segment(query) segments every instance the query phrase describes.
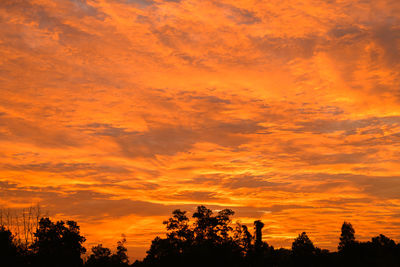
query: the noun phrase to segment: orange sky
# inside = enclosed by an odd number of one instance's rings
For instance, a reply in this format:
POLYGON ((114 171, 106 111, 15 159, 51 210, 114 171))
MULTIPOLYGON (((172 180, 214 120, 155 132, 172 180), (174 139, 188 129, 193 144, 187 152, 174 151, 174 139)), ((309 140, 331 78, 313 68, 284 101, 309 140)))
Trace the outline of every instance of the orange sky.
POLYGON ((38 203, 54 218, 77 220, 87 238, 86 248, 99 242, 113 248, 123 232, 127 237, 131 258, 141 258, 155 236, 165 232, 162 223, 176 207, 191 211, 200 203, 214 209, 231 208, 236 212, 235 219, 247 223, 261 218, 265 223, 264 240, 275 246, 288 246, 301 231, 305 230, 318 247, 336 249, 341 224, 345 219, 354 225, 357 239, 366 240, 380 232, 400 241, 400 2, 396 0, 240 0, 228 1, 206 0, 1 0, 0 9, 0 206, 4 208, 22 208, 38 203))

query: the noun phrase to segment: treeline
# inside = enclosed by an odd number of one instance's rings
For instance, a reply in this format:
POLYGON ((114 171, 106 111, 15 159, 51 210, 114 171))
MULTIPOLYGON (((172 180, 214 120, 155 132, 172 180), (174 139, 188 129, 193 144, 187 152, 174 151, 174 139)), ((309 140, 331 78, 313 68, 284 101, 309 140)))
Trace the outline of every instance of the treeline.
POLYGON ((38 222, 37 229, 33 232, 32 243, 23 242, 18 236, 12 233, 8 227, 4 225, 0 225, 0 266, 5 267, 80 267, 84 266, 125 267, 129 266, 129 262, 125 245, 126 240, 124 238, 117 242, 116 252, 112 253, 110 249, 104 247, 100 244, 91 248, 91 252, 89 256, 85 258, 83 257, 86 252, 86 248, 82 244, 87 240, 80 233, 80 228, 75 221, 61 221, 53 222, 48 218, 41 218, 38 222))
POLYGON ((360 242, 355 239, 355 231, 350 223, 344 222, 342 226, 337 253, 316 247, 304 231, 293 241, 291 249, 280 248, 276 249, 262 240, 262 231, 264 224, 259 220, 254 222, 254 232, 245 225, 239 223, 233 224, 231 218, 234 213, 230 208, 215 213, 203 206, 199 206, 192 216, 194 222, 190 221, 185 211, 175 210, 170 218, 164 222, 167 231, 166 238, 157 237, 153 240, 145 258, 130 265, 127 255, 124 238, 118 242, 114 253, 100 244, 91 248, 91 252, 87 253, 83 245, 85 238, 80 233, 79 227, 75 221, 64 221, 53 222, 48 218, 42 218, 38 221, 36 230, 32 233, 32 242, 27 243, 23 242, 4 225, 0 226, 0 266, 69 267, 98 266, 105 267, 128 266, 141 267, 174 266, 244 266, 248 267, 267 266, 322 266, 400 266, 400 245, 384 235, 380 235, 367 242, 360 242))

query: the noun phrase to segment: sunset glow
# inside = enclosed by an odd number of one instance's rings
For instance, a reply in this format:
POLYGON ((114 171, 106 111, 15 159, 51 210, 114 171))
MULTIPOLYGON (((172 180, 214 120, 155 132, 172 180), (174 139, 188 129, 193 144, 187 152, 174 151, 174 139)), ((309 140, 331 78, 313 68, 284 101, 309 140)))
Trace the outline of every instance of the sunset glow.
POLYGON ((265 223, 263 240, 276 247, 288 247, 301 231, 306 231, 316 246, 333 250, 337 248, 341 225, 344 220, 352 222, 359 240, 371 239, 371 234, 384 233, 399 242, 400 232, 400 2, 396 0, 290 0, 233 0, 229 1, 205 0, 1 0, 0 8, 0 208, 20 209, 38 204, 54 219, 76 219, 87 239, 85 247, 100 243, 113 248, 122 234, 126 235, 129 257, 142 259, 154 236, 165 234, 163 222, 176 207, 192 212, 196 206, 202 204, 214 210, 230 208, 236 212, 233 219, 250 224, 259 218, 265 223))

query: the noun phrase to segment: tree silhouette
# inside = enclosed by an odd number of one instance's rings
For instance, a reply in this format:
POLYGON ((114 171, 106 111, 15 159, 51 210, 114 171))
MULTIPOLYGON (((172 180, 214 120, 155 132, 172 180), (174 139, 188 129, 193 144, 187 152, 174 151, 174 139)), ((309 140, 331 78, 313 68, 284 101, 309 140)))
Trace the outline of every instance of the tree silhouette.
POLYGON ((89 257, 85 265, 88 266, 93 267, 91 266, 106 267, 111 266, 112 262, 111 257, 111 250, 108 248, 106 248, 101 244, 98 245, 91 248, 92 253, 89 257))
POLYGON ((237 244, 241 247, 243 248, 245 254, 246 254, 251 250, 252 246, 253 237, 249 231, 248 232, 248 227, 239 223, 237 223, 237 224, 234 235, 234 239, 237 244))
POLYGON ((115 266, 125 266, 129 265, 129 259, 127 253, 127 248, 125 247, 126 239, 127 238, 123 237, 122 240, 118 241, 117 244, 117 249, 116 253, 112 255, 112 261, 115 266))
POLYGON ((233 267, 235 263, 235 258, 241 258, 243 250, 235 241, 235 236, 231 221, 230 217, 235 213, 229 209, 223 210, 214 215, 213 211, 203 206, 199 206, 193 214, 194 222, 192 226, 189 223, 189 219, 184 211, 176 210, 173 212, 173 216, 164 222, 168 231, 165 239, 157 237, 153 240, 144 262, 150 266, 215 266, 226 263, 232 262, 233 267))
POLYGON ((166 225, 167 232, 168 230, 167 236, 171 243, 173 243, 176 248, 181 252, 184 250, 185 246, 189 246, 193 242, 194 236, 194 231, 190 228, 189 223, 189 219, 186 215, 186 211, 182 211, 178 209, 173 211, 173 216, 166 221, 162 223, 166 225))
POLYGON ((81 254, 85 253, 86 249, 82 245, 85 241, 84 237, 80 235, 79 227, 75 221, 67 221, 66 225, 62 220, 54 223, 48 218, 42 218, 39 222, 39 227, 34 235, 37 239, 32 246, 36 253, 38 264, 41 266, 63 267, 64 266, 73 267, 78 266, 82 266, 83 262, 81 258, 81 254))
POLYGON ((256 248, 260 248, 262 245, 262 228, 264 227, 264 223, 263 223, 259 220, 255 221, 254 220, 255 236, 255 244, 256 248))
POLYGON ((400 246, 395 244, 394 240, 389 238, 384 235, 380 234, 379 236, 372 238, 371 243, 369 249, 369 254, 371 258, 369 261, 374 263, 376 267, 377 266, 388 266, 386 267, 395 266, 400 266, 400 246))
POLYGON ((13 266, 16 262, 17 258, 17 248, 13 241, 13 237, 12 233, 3 226, 0 226, 0 259, 1 265, 6 267, 11 266, 9 267, 13 266))
POLYGON ((356 243, 355 238, 355 231, 351 223, 345 222, 344 222, 341 228, 341 231, 340 242, 338 246, 338 250, 341 251, 345 250, 346 249, 351 249, 354 245, 356 243))
MULTIPOLYGON (((237 222, 233 228, 231 218, 234 212, 228 208, 215 213, 204 206, 198 206, 193 215, 192 223, 184 210, 174 210, 171 217, 163 222, 167 231, 165 238, 157 237, 153 240, 145 258, 141 261, 137 260, 130 266, 135 267, 150 267, 167 266, 182 267, 186 266, 197 267, 220 267, 224 266, 241 267, 292 267, 296 266, 309 267, 345 267, 349 266, 376 267, 400 267, 400 245, 385 235, 381 234, 366 242, 359 242, 355 240, 354 229, 350 223, 343 222, 338 252, 333 252, 315 247, 305 232, 301 233, 293 242, 291 249, 275 248, 262 241, 262 229, 264 225, 261 221, 254 221, 254 236, 250 233, 247 225, 237 222)), ((129 263, 124 236, 118 243, 114 252, 100 244, 93 247, 87 261, 83 264, 82 255, 85 251, 83 245, 85 238, 81 236, 79 227, 75 221, 59 221, 54 223, 48 218, 41 218, 34 236, 34 242, 29 245, 8 228, 0 225, 0 267, 74 267, 128 267, 129 263)))
POLYGON ((316 250, 313 243, 309 238, 305 232, 302 232, 294 241, 292 244, 292 251, 294 259, 295 262, 297 266, 313 266, 312 259, 316 252, 316 250))
POLYGON ((225 209, 221 211, 219 211, 217 215, 213 216, 212 210, 208 209, 204 206, 199 206, 193 216, 196 219, 194 231, 197 241, 209 240, 214 242, 221 243, 228 240, 229 232, 233 230, 229 223, 231 223, 230 216, 234 215, 233 211, 229 209, 225 209))
POLYGON ((91 249, 92 253, 86 262, 85 266, 90 267, 118 267, 129 266, 129 260, 127 254, 127 249, 125 246, 126 240, 123 236, 123 239, 117 242, 117 250, 113 255, 110 249, 105 247, 101 243, 91 249))
POLYGON ((384 235, 380 234, 379 236, 372 238, 372 244, 378 247, 390 249, 392 249, 396 247, 396 243, 391 239, 387 237, 384 235))

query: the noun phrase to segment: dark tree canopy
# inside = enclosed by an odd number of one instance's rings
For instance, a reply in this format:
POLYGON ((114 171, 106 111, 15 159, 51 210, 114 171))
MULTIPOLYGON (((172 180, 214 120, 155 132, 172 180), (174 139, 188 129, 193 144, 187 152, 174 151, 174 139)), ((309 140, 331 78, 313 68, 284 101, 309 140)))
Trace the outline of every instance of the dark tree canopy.
POLYGON ((305 232, 302 232, 294 241, 292 244, 292 250, 294 254, 303 255, 307 255, 314 254, 315 250, 314 244, 313 243, 309 238, 305 232))
POLYGON ((246 254, 252 247, 252 242, 254 238, 253 237, 249 231, 247 226, 242 224, 238 222, 235 230, 234 237, 235 242, 241 247, 243 247, 243 248, 246 254))
POLYGON ((229 209, 225 209, 221 211, 219 211, 217 215, 213 215, 212 211, 204 206, 199 206, 193 216, 196 219, 195 224, 194 233, 197 241, 201 242, 204 240, 209 240, 217 243, 221 243, 226 242, 229 236, 229 232, 232 231, 231 222, 230 216, 234 215, 233 211, 229 209))
POLYGON ((127 253, 127 248, 125 247, 126 239, 124 236, 123 239, 117 242, 117 249, 116 253, 112 256, 113 260, 113 261, 116 265, 121 266, 128 265, 129 263, 129 259, 127 253))
MULTIPOLYGON (((232 260, 241 253, 240 248, 234 241, 233 228, 231 224, 231 216, 235 213, 231 210, 225 209, 215 214, 204 206, 199 206, 192 216, 196 220, 191 225, 189 219, 184 211, 178 210, 173 211, 172 217, 164 221, 167 231, 167 238, 156 237, 152 242, 151 246, 144 261, 147 264, 153 264, 156 266, 165 266, 173 264, 179 266, 183 266, 191 262, 192 266, 200 266, 205 264, 210 266, 216 263, 219 259, 216 255, 230 255, 232 260)), ((238 234, 235 238, 240 238, 238 234)))
POLYGON ((178 240, 182 242, 193 240, 194 236, 194 235, 193 231, 189 228, 189 219, 186 215, 186 214, 185 210, 184 212, 178 209, 174 211, 173 212, 173 217, 169 218, 168 220, 163 222, 166 226, 166 228, 168 231, 167 236, 171 239, 178 240))
POLYGON ((62 221, 58 221, 54 223, 48 218, 42 218, 39 223, 39 227, 34 235, 36 238, 36 242, 32 244, 32 247, 36 253, 38 260, 42 266, 50 266, 54 267, 59 266, 66 266, 71 267, 78 266, 82 266, 83 262, 81 258, 81 254, 85 253, 86 249, 82 246, 86 238, 80 235, 80 229, 76 222, 68 220, 66 224, 62 221))
POLYGON ((356 267, 400 267, 400 245, 385 235, 381 234, 366 242, 356 241, 353 226, 347 222, 343 223, 338 252, 332 252, 316 247, 306 233, 302 232, 293 242, 291 249, 280 248, 276 249, 265 242, 262 238, 264 223, 259 220, 254 221, 254 232, 249 231, 250 224, 232 223, 233 210, 226 209, 215 212, 203 206, 198 206, 190 218, 185 211, 177 209, 172 212, 172 216, 163 222, 166 228, 166 237, 156 237, 152 242, 145 258, 130 265, 127 253, 125 236, 118 242, 116 248, 112 250, 100 244, 92 247, 87 256, 86 250, 83 246, 85 239, 80 233, 80 229, 75 221, 58 221, 54 223, 48 218, 41 219, 34 235, 35 241, 29 245, 20 242, 9 229, 0 225, 0 267, 129 267, 159 267, 170 266, 181 267, 185 266, 196 267, 220 267, 224 266, 241 267, 356 267))
POLYGON ((264 223, 263 223, 259 220, 258 220, 254 222, 255 234, 255 246, 257 247, 261 247, 262 243, 262 228, 264 227, 264 223))
POLYGON ((387 237, 384 235, 380 234, 379 236, 372 238, 372 244, 378 247, 387 248, 391 249, 396 247, 396 243, 391 239, 387 237))
POLYGON ((296 265, 298 266, 302 266, 315 265, 312 262, 313 257, 316 253, 316 249, 313 243, 309 238, 305 232, 302 232, 294 241, 292 244, 292 251, 296 265))
POLYGON ((15 243, 13 241, 13 237, 12 233, 3 226, 0 226, 0 262, 1 262, 6 266, 12 266, 12 264, 16 262, 17 256, 17 247, 15 243))
POLYGON ((346 248, 348 249, 352 247, 356 243, 355 236, 355 231, 352 226, 351 223, 345 222, 344 222, 342 226, 341 231, 340 242, 338 246, 338 250, 341 251, 345 250, 346 248))
POLYGON ((126 239, 124 238, 117 242, 117 248, 115 253, 113 254, 111 250, 105 247, 101 244, 95 246, 91 248, 92 253, 87 260, 85 266, 92 267, 121 267, 129 265, 129 260, 127 254, 127 249, 125 246, 126 239))
POLYGON ((101 244, 98 245, 91 248, 92 253, 88 259, 86 263, 87 266, 100 266, 98 267, 109 266, 111 263, 111 256, 112 254, 110 249, 105 247, 101 244))

